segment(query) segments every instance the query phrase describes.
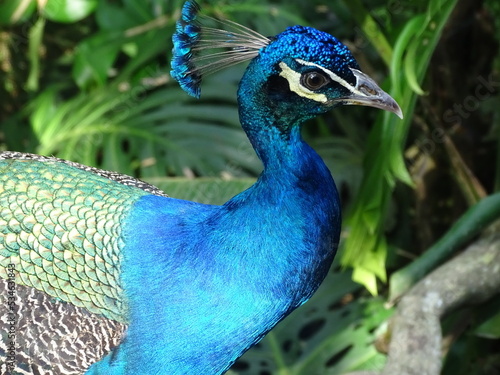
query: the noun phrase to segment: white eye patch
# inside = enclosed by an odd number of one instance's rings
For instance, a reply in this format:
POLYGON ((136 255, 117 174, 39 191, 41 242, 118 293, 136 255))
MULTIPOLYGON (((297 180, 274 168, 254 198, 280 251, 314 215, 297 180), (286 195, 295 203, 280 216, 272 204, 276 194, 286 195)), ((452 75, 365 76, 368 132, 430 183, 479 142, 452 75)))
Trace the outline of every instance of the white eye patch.
MULTIPOLYGON (((301 74, 297 72, 292 69, 284 62, 280 62, 279 65, 281 69, 280 76, 286 79, 289 84, 290 90, 294 92, 298 95, 305 98, 313 100, 320 103, 326 103, 328 100, 326 95, 316 93, 308 89, 301 84, 301 74)), ((302 63, 301 60, 297 62, 302 63)))
POLYGON ((350 84, 345 80, 340 77, 331 71, 317 64, 303 60, 300 59, 296 59, 297 62, 305 66, 312 66, 317 68, 321 70, 327 74, 330 78, 332 81, 336 82, 344 87, 351 92, 356 95, 363 96, 367 96, 366 94, 360 91, 355 87, 350 84))

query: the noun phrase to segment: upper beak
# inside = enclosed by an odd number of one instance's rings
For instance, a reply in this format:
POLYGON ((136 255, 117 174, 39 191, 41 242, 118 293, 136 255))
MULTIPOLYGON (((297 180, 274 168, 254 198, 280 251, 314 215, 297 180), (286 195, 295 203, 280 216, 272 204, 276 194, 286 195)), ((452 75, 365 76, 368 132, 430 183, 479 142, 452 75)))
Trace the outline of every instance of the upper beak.
POLYGON ((389 111, 394 113, 402 119, 403 115, 401 109, 395 100, 377 85, 374 80, 359 70, 351 68, 351 70, 356 77, 357 81, 352 94, 339 100, 342 104, 351 105, 361 105, 373 107, 389 111))

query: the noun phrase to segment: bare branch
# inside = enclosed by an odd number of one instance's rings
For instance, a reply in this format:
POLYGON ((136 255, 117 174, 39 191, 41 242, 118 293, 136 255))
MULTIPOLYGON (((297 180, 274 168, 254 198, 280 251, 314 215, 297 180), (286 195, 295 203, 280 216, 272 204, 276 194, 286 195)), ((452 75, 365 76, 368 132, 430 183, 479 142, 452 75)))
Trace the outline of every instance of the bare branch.
MULTIPOLYGON (((500 291, 500 235, 497 233, 480 240, 470 246, 465 251, 431 273, 412 288, 401 300, 392 322, 392 336, 389 348, 388 362, 380 375, 439 375, 442 367, 442 336, 440 320, 446 313, 453 311, 463 305, 481 303, 489 299, 500 291)), ((373 372, 356 372, 348 375, 377 375, 373 372)))

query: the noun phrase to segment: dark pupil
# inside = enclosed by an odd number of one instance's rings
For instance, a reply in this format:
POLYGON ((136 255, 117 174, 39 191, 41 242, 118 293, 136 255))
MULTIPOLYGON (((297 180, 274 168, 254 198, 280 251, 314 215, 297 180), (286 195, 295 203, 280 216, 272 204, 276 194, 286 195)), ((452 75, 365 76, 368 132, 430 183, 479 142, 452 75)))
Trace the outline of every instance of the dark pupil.
POLYGON ((310 72, 305 75, 305 79, 303 83, 308 89, 314 90, 318 89, 324 85, 327 81, 327 79, 322 75, 316 72, 310 72))

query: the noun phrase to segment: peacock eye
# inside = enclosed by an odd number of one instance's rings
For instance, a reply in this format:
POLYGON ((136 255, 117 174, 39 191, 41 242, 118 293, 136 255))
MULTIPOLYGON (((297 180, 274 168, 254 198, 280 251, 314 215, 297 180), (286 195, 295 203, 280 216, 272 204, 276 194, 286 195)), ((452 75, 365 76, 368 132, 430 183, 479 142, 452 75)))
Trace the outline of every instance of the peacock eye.
POLYGON ((301 75, 301 85, 306 88, 312 91, 315 91, 321 88, 330 82, 330 79, 321 73, 316 71, 310 71, 312 72, 307 72, 301 75))

